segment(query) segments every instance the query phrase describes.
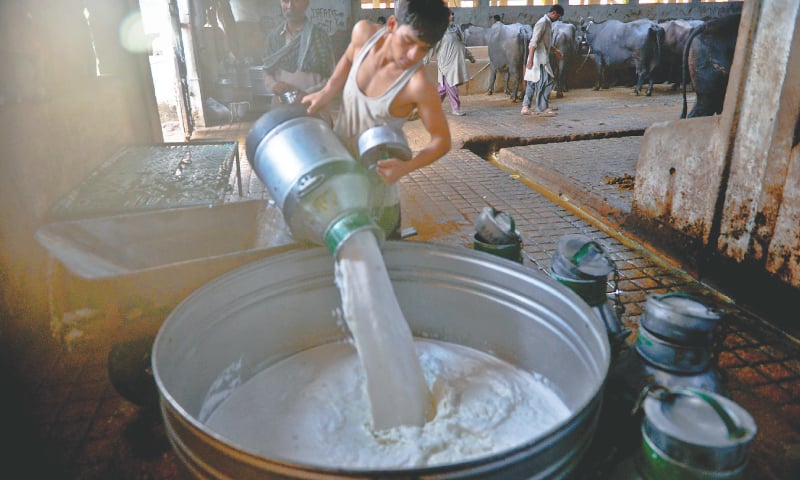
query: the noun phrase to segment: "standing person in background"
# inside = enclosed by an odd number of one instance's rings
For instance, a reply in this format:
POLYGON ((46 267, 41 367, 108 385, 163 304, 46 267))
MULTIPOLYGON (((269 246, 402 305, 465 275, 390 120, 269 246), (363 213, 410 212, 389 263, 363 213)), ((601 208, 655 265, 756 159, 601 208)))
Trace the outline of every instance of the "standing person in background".
POLYGON ((466 115, 461 109, 458 86, 468 81, 469 79, 465 58, 474 64, 475 60, 473 55, 466 47, 463 34, 458 26, 454 25, 454 12, 449 10, 449 24, 442 38, 426 59, 436 57, 438 73, 438 85, 437 89, 440 99, 444 100, 445 96, 449 97, 453 115, 459 116, 466 115))
POLYGON ((412 171, 433 163, 449 151, 451 144, 449 126, 442 110, 436 87, 421 68, 423 59, 434 45, 441 39, 448 24, 448 8, 439 0, 404 0, 396 2, 395 14, 388 17, 385 27, 367 20, 360 20, 353 28, 349 45, 324 88, 305 97, 302 102, 308 105, 308 112, 313 115, 341 93, 343 102, 333 129, 356 157, 358 152, 358 137, 371 127, 387 125, 400 130, 411 113, 416 111, 430 137, 428 143, 410 159, 405 161, 395 158, 379 160, 369 172, 372 185, 373 217, 392 240, 400 237, 400 199, 397 183, 400 178, 412 171))
MULTIPOLYGON (((552 41, 552 23, 562 17, 564 13, 563 7, 559 5, 553 5, 548 11, 534 26, 532 35, 529 45, 524 78, 527 82, 521 114, 528 115, 532 114, 530 107, 535 94, 536 110, 532 113, 537 115, 552 116, 556 115, 555 109, 549 107, 549 97, 554 85, 554 74, 549 63, 549 53, 552 41)), ((553 46, 554 55, 560 59, 563 53, 553 46)))
POLYGON ((313 24, 306 14, 310 0, 281 0, 280 4, 284 22, 268 36, 264 57, 265 85, 267 90, 279 95, 292 91, 297 91, 298 102, 305 94, 317 91, 323 87, 331 75, 335 64, 330 38, 325 31, 313 24))

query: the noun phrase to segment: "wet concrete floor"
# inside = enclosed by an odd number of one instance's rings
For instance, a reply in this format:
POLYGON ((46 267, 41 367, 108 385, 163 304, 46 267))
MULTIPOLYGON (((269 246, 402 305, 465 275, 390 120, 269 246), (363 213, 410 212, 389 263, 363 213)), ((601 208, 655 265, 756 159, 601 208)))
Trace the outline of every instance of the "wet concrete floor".
MULTIPOLYGON (((504 95, 471 95, 463 98, 464 117, 448 116, 454 141, 452 151, 433 165, 412 173, 401 182, 404 227, 415 227, 418 234, 406 240, 472 247, 475 220, 487 203, 513 216, 522 237, 523 265, 541 272, 548 270, 558 240, 565 234, 580 233, 600 243, 619 268, 617 289, 624 311, 620 319, 635 333, 648 295, 681 291, 730 312, 719 333, 715 355, 728 395, 754 415, 760 432, 752 445, 745 479, 794 479, 800 471, 800 343, 770 320, 737 305, 727 294, 695 279, 677 260, 649 250, 619 228, 618 218, 631 209, 630 177, 635 176, 635 163, 642 132, 652 123, 678 117, 681 97, 660 85, 651 97, 635 97, 624 87, 606 91, 574 90, 557 102, 558 116, 548 118, 519 116, 519 104, 511 104, 504 95)), ((3 352, 19 373, 11 379, 21 395, 11 403, 17 413, 9 430, 20 433, 5 454, 28 468, 27 478, 98 479, 184 479, 157 414, 124 398, 108 379, 109 354, 122 343, 152 335, 174 305, 142 297, 114 297, 103 310, 82 310, 81 295, 68 298, 60 318, 70 320, 65 329, 47 337, 21 336, 14 351, 3 352)), ((238 140, 242 162, 243 196, 231 187, 225 202, 270 198, 245 160, 244 141, 253 117, 247 121, 200 129, 193 140, 238 140)), ((404 128, 413 149, 423 146, 427 136, 419 121, 411 121, 404 128)), ((611 465, 598 460, 594 478, 609 478, 611 465)), ((69 285, 80 281, 66 277, 60 288, 76 291, 69 285)))

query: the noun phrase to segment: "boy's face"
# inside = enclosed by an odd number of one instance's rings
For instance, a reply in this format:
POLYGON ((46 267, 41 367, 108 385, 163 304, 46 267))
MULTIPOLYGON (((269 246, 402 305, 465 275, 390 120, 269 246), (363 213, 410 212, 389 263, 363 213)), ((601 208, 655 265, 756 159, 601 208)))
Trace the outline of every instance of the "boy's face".
POLYGON ((430 50, 432 46, 419 39, 416 31, 408 25, 398 25, 396 19, 391 17, 387 26, 392 35, 392 42, 391 49, 397 65, 403 69, 408 69, 423 59, 430 50))

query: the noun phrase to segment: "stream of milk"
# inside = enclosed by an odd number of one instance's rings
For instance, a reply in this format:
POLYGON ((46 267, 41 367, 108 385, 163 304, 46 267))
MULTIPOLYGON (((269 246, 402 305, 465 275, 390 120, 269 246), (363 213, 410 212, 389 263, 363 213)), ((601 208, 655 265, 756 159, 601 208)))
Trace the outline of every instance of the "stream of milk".
POLYGON ((413 337, 395 295, 378 242, 371 231, 363 230, 354 233, 340 246, 336 266, 336 281, 341 295, 344 318, 351 333, 366 377, 366 386, 374 430, 382 430, 403 425, 412 426, 421 426, 431 417, 433 405, 414 346, 413 337))

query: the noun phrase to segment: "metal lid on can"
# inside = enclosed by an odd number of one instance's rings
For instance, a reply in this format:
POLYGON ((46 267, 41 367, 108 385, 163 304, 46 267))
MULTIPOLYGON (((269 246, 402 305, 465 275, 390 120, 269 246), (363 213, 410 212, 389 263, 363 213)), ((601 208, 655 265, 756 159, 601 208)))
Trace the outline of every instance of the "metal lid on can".
POLYGON ((564 277, 580 279, 601 279, 605 280, 614 268, 613 264, 599 244, 586 236, 578 234, 570 234, 562 237, 558 242, 557 250, 552 259, 551 268, 555 274, 564 277))
POLYGON ((404 161, 411 159, 413 155, 402 130, 389 125, 379 125, 366 130, 359 135, 357 142, 359 161, 367 168, 383 159, 393 158, 397 158, 404 161))
POLYGON ((643 426, 643 433, 662 454, 688 467, 711 472, 735 470, 745 464, 747 455, 747 447, 757 433, 757 427, 751 415, 743 408, 731 400, 718 394, 696 389, 683 387, 671 389, 664 387, 657 387, 649 393, 643 404, 645 415, 643 426))
POLYGON ((482 241, 490 244, 499 245, 517 243, 519 239, 518 233, 515 227, 515 223, 512 217, 508 214, 489 206, 485 206, 475 223, 476 232, 482 241))
POLYGON ((722 312, 706 305, 700 301, 679 291, 662 295, 650 295, 647 299, 641 321, 642 325, 653 333, 663 338, 685 344, 709 344, 713 338, 713 332, 722 316, 722 312))

